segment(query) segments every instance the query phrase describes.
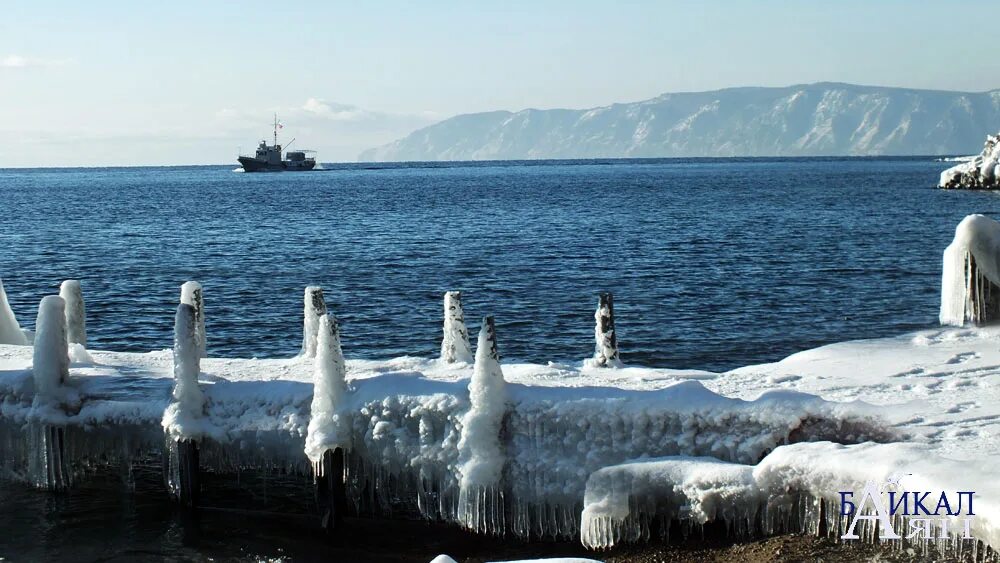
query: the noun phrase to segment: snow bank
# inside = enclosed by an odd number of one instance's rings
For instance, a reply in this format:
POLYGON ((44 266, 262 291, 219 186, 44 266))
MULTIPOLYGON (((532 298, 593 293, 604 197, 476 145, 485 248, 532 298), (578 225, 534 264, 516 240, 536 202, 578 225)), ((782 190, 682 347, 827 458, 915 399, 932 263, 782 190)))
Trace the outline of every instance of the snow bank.
POLYGON ((64 300, 66 309, 67 338, 69 343, 78 344, 85 347, 87 338, 86 333, 86 323, 85 306, 79 280, 67 280, 61 283, 59 296, 64 300))
POLYGON ((441 349, 441 360, 447 363, 473 363, 473 358, 461 300, 461 293, 457 291, 449 291, 444 294, 444 311, 443 334, 441 349))
POLYGON ((175 340, 173 354, 174 387, 172 394, 172 401, 163 414, 162 425, 170 442, 185 440, 202 440, 206 433, 204 421, 205 411, 205 398, 198 384, 201 353, 197 330, 196 309, 189 304, 182 303, 178 306, 175 318, 175 340))
POLYGON ((944 252, 942 276, 940 323, 961 326, 967 321, 977 324, 982 324, 1000 317, 1000 224, 984 215, 968 215, 957 227, 954 239, 944 252))
POLYGON ((206 349, 207 347, 207 336, 205 330, 205 317, 202 285, 198 282, 194 281, 189 281, 182 284, 181 291, 180 303, 193 307, 194 315, 195 330, 194 334, 198 357, 203 358, 207 357, 206 349))
POLYGON ((53 398, 57 394, 61 386, 68 380, 70 363, 66 333, 65 301, 57 296, 46 296, 41 300, 36 321, 32 370, 36 394, 41 397, 53 398))
POLYGON ((307 286, 304 291, 303 341, 301 355, 308 358, 312 358, 316 356, 317 348, 317 342, 320 319, 327 314, 327 308, 325 302, 322 288, 315 286, 307 286))
MULTIPOLYGON (((852 518, 840 513, 841 492, 850 492, 850 498, 861 507, 862 491, 873 482, 879 486, 877 493, 909 491, 925 497, 928 511, 937 510, 923 516, 934 519, 933 534, 939 534, 942 519, 953 535, 937 541, 939 547, 961 549, 964 543, 953 534, 963 534, 965 513, 953 506, 942 512, 938 503, 942 492, 955 501, 960 491, 974 491, 970 535, 988 545, 1000 546, 1000 485, 989 470, 970 468, 968 464, 929 455, 925 446, 901 443, 845 445, 827 442, 793 444, 777 448, 755 466, 726 463, 710 459, 670 458, 636 461, 596 471, 588 480, 580 539, 588 547, 601 549, 650 537, 651 523, 658 519, 664 532, 675 519, 694 527, 713 521, 726 523, 731 534, 742 536, 749 532, 772 534, 780 530, 827 534, 839 537, 849 532, 852 518)), ((890 524, 900 537, 913 531, 909 518, 900 514, 890 518, 890 524)), ((861 519, 855 533, 872 540, 877 522, 861 519)), ((919 519, 920 513, 914 505, 910 514, 919 519)))
POLYGON ((500 488, 502 473, 506 459, 500 436, 504 419, 508 409, 506 387, 499 361, 493 317, 485 317, 483 321, 478 340, 474 372, 469 385, 470 408, 462 420, 461 439, 458 444, 460 487, 458 520, 466 527, 476 532, 499 534, 505 531, 504 512, 500 488))
POLYGON ((969 160, 943 171, 940 176, 939 187, 947 189, 994 189, 1000 186, 1000 135, 988 135, 982 152, 969 160))
POLYGON ((28 345, 28 342, 17 321, 14 313, 9 304, 3 285, 2 280, 0 280, 0 344, 28 345))
POLYGON ((337 321, 329 315, 323 315, 319 320, 313 395, 310 410, 310 416, 305 444, 305 452, 309 459, 319 467, 324 453, 328 450, 339 448, 349 451, 352 444, 350 416, 345 409, 347 389, 345 364, 339 337, 339 329, 337 321))

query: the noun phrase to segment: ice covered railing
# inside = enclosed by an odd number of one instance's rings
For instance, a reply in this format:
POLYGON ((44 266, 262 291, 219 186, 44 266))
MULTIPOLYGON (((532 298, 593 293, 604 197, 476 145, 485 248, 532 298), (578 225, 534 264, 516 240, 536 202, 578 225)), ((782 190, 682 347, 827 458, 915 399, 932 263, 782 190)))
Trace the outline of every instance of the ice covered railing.
MULTIPOLYGON (((593 472, 631 459, 670 456, 705 456, 750 465, 781 444, 824 439, 846 442, 894 439, 894 432, 865 405, 827 402, 811 395, 785 391, 767 393, 752 401, 723 397, 695 381, 683 381, 658 390, 640 391, 601 386, 554 387, 505 381, 497 343, 502 337, 487 319, 481 328, 476 365, 414 359, 397 362, 342 362, 336 326, 311 297, 307 300, 305 331, 306 353, 288 360, 225 360, 200 357, 200 325, 194 304, 178 306, 175 350, 149 354, 94 354, 98 363, 81 376, 75 363, 57 385, 76 401, 62 401, 55 409, 39 409, 28 371, 0 371, 0 438, 4 451, 0 472, 47 486, 27 460, 34 446, 18 442, 26 424, 59 427, 65 432, 58 469, 69 476, 99 465, 123 466, 167 450, 172 488, 183 499, 184 471, 282 471, 343 480, 346 502, 354 512, 370 514, 409 514, 450 521, 483 533, 568 538, 579 535, 586 481, 593 472), (343 466, 316 463, 340 456, 343 466)), ((40 331, 38 343, 48 342, 47 331, 40 331)))
POLYGON ((947 189, 994 189, 1000 186, 1000 135, 988 135, 982 152, 978 155, 967 161, 942 171, 939 180, 939 187, 947 189))
POLYGON ((605 549, 620 544, 667 537, 671 530, 686 534, 699 533, 710 523, 736 538, 782 533, 806 533, 832 537, 842 541, 883 539, 894 549, 945 553, 951 558, 977 561, 997 554, 987 546, 1000 546, 1000 487, 991 472, 976 469, 965 463, 929 456, 922 446, 901 443, 848 445, 822 442, 780 446, 755 465, 726 463, 714 458, 668 458, 634 461, 598 470, 588 479, 581 528, 581 542, 590 548, 605 549), (851 503, 845 515, 840 503, 844 498, 851 503), (851 508, 861 509, 861 517, 856 520, 851 508))
POLYGON ((1000 315, 1000 224, 984 215, 968 215, 957 227, 954 239, 944 252, 941 289, 940 323, 961 326, 967 322, 979 325, 998 319, 1000 315))

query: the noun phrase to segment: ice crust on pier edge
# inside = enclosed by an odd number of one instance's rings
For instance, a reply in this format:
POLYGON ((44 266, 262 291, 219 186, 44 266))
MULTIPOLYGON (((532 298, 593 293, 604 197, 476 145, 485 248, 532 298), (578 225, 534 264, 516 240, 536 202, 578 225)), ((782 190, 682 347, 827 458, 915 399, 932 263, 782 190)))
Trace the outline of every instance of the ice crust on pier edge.
POLYGON ((961 326, 967 321, 982 324, 995 318, 1000 311, 1000 223, 983 215, 975 214, 964 218, 956 228, 954 239, 944 252, 942 275, 940 320, 941 324, 961 326))
POLYGON ((310 409, 310 416, 305 444, 305 453, 314 464, 320 463, 325 451, 340 448, 349 451, 352 443, 349 413, 345 409, 347 398, 346 369, 339 336, 339 328, 336 320, 328 314, 319 318, 313 393, 310 409))

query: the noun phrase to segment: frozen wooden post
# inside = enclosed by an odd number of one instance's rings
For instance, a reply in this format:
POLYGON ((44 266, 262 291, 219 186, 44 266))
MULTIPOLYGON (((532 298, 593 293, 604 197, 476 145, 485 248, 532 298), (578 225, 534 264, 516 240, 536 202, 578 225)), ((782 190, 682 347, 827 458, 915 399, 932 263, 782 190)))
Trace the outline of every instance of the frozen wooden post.
POLYGON ((68 379, 70 360, 69 360, 65 311, 65 301, 59 296, 46 296, 41 300, 36 321, 36 329, 34 341, 32 370, 36 394, 50 398, 54 396, 57 391, 68 379))
POLYGON ((305 288, 304 297, 303 340, 301 355, 307 357, 311 358, 316 356, 319 321, 322 316, 326 315, 327 311, 322 288, 318 286, 309 286, 305 288))
POLYGON ((189 281, 182 284, 180 303, 190 305, 194 310, 195 332, 198 354, 199 358, 207 358, 207 339, 205 331, 205 318, 203 296, 203 289, 201 283, 194 281, 189 281))
POLYGON ((182 303, 178 305, 175 321, 175 339, 173 355, 175 384, 172 395, 173 399, 165 414, 164 424, 176 447, 176 468, 168 477, 172 493, 186 509, 198 506, 200 486, 199 466, 198 421, 204 414, 204 397, 198 383, 198 376, 200 372, 200 356, 195 307, 182 303))
MULTIPOLYGON (((65 300, 57 296, 46 296, 40 301, 36 323, 36 331, 33 346, 32 374, 37 401, 59 403, 59 390, 68 380, 70 362, 66 334, 65 300)), ((65 456, 64 428, 45 424, 40 428, 41 438, 39 446, 42 450, 38 455, 38 463, 45 467, 35 467, 33 472, 37 480, 36 485, 52 489, 60 489, 68 486, 69 474, 65 456), (40 481, 44 473, 44 482, 40 481)))
POLYGON ((314 376, 314 388, 305 447, 305 452, 313 463, 315 495, 322 514, 321 526, 330 534, 340 527, 347 508, 344 463, 345 453, 352 445, 351 427, 349 417, 343 410, 347 392, 345 363, 339 337, 339 329, 336 319, 332 315, 324 314, 318 320, 314 376))
POLYGON ((18 323, 13 311, 9 305, 2 281, 0 279, 0 344, 26 345, 29 343, 18 323))
POLYGON ((601 367, 621 367, 615 328, 613 294, 609 292, 601 292, 599 296, 599 301, 595 316, 595 354, 590 364, 601 367))
POLYGON ((479 335, 473 374, 469 384, 469 395, 470 407, 462 419, 461 435, 458 446, 458 472, 460 476, 457 518, 461 525, 477 533, 502 534, 506 528, 502 480, 506 457, 502 434, 508 407, 506 386, 499 359, 494 320, 492 316, 484 317, 479 335))
POLYGON ((444 294, 444 309, 443 336, 441 348, 441 360, 447 363, 454 363, 459 362, 472 363, 474 359, 465 322, 460 291, 449 291, 444 294))
POLYGON ((85 305, 79 280, 65 280, 60 286, 60 296, 65 302, 65 312, 67 328, 67 339, 70 344, 79 344, 85 347, 87 343, 85 305))

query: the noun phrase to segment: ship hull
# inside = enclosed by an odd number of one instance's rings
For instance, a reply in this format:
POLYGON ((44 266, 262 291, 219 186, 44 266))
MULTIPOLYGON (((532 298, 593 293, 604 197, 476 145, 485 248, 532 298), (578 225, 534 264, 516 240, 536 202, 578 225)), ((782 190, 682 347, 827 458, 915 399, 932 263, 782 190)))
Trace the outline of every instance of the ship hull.
POLYGON ((298 171, 309 171, 314 169, 316 163, 312 160, 300 161, 295 162, 291 161, 282 161, 279 163, 271 163, 251 157, 239 157, 238 160, 245 172, 275 172, 298 171))

